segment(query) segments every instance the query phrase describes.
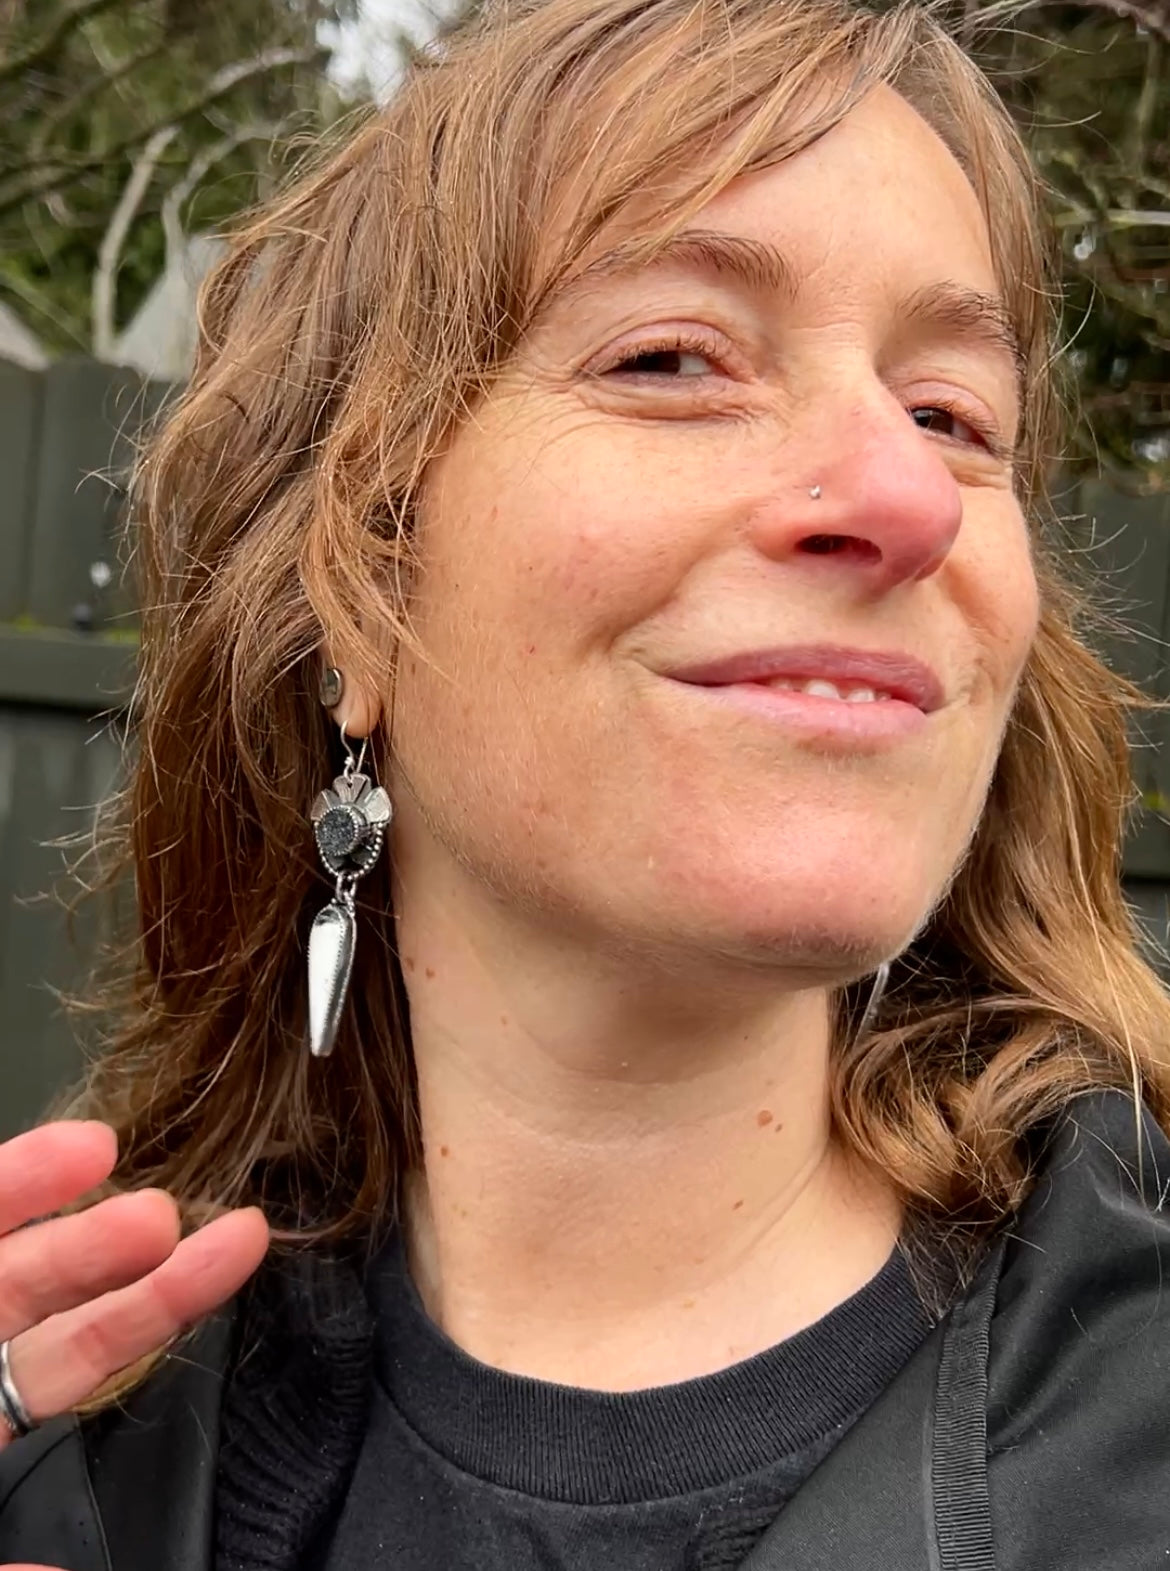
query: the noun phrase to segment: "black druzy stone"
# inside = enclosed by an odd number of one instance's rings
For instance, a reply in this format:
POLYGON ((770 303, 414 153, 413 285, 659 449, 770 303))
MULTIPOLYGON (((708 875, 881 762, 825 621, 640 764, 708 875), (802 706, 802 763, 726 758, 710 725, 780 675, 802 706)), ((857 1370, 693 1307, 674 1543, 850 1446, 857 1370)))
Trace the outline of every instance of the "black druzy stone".
POLYGON ((318 844, 323 855, 330 863, 338 863, 351 854, 360 844, 367 826, 362 815, 352 805, 338 805, 329 809, 320 820, 316 829, 318 844))

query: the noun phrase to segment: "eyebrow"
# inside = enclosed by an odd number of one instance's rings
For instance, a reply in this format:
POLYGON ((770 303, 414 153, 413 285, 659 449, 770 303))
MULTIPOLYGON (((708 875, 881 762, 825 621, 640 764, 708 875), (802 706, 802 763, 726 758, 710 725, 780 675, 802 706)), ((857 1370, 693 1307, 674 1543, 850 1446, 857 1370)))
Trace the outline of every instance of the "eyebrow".
POLYGON ((781 251, 769 242, 717 231, 690 229, 673 234, 647 256, 642 243, 636 240, 619 245, 587 265, 568 287, 573 288, 594 278, 624 273, 636 274, 644 269, 664 264, 679 266, 732 278, 749 289, 770 291, 791 300, 795 298, 799 285, 798 273, 781 251))
POLYGON ((1007 304, 1001 297, 952 283, 940 283, 922 288, 903 299, 898 308, 899 315, 909 326, 960 339, 1011 357, 1018 378, 1022 379, 1027 366, 1027 357, 1019 328, 1007 304))
MULTIPOLYGON (((792 303, 800 292, 799 272, 778 247, 766 241, 712 230, 686 229, 674 234, 647 256, 643 244, 635 239, 619 245, 593 261, 571 280, 564 292, 571 293, 596 278, 638 273, 658 265, 673 265, 730 278, 750 290, 771 292, 792 303)), ((1027 358, 1018 326, 1004 298, 951 282, 941 282, 915 291, 897 303, 897 316, 907 326, 961 339, 1012 359, 1018 378, 1023 376, 1027 358)))

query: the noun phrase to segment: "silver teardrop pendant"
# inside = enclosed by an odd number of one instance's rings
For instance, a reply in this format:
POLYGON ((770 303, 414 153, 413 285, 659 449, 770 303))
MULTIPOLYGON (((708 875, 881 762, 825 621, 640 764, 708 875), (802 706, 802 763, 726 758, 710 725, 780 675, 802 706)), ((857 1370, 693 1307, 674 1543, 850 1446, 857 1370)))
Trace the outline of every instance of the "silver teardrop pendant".
POLYGON ((347 993, 353 963, 356 929, 351 897, 348 903, 343 896, 326 905, 316 916, 310 932, 308 946, 308 1012, 310 1053, 317 1058, 327 1056, 332 1052, 347 993))

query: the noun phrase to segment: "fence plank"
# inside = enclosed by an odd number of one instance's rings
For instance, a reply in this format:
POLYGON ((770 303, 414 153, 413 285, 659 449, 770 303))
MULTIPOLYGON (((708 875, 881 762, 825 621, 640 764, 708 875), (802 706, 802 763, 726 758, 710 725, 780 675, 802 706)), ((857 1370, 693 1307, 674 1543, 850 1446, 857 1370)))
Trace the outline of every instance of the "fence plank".
MULTIPOLYGON (((1104 640, 1103 655, 1113 667, 1127 675, 1158 699, 1170 697, 1170 498, 1127 496, 1100 482, 1088 482, 1082 487, 1080 536, 1097 583, 1101 606, 1121 625, 1104 640)), ((1125 869, 1132 878, 1170 880, 1170 717, 1160 712, 1137 717, 1131 728, 1134 776, 1143 801, 1125 849, 1125 869)))
MULTIPOLYGON (((61 875, 64 854, 46 842, 88 830, 92 805, 109 791, 121 756, 118 733, 83 716, 0 707, 0 1001, 3 1011, 3 1032, 0 1038, 0 1140, 33 1122, 49 1100, 76 1076, 81 1062, 77 1043, 53 990, 75 986, 84 966, 78 951, 69 943, 60 906, 44 897, 61 875)), ((96 911, 78 925, 82 953, 95 934, 96 911)))
POLYGON ((45 375, 35 517, 29 580, 28 611, 38 623, 59 627, 72 626, 75 607, 93 604, 92 563, 114 564, 116 539, 135 436, 145 419, 149 419, 170 390, 161 384, 144 382, 137 373, 91 361, 57 361, 45 375))
POLYGON ((0 701, 73 709, 95 714, 125 705, 132 687, 137 649, 134 642, 97 633, 83 634, 57 629, 0 628, 0 701))
POLYGON ((1104 608, 1120 625, 1105 641, 1103 655, 1116 667, 1151 692, 1165 692, 1166 654, 1164 641, 1170 573, 1170 522, 1163 497, 1129 497, 1100 482, 1087 482, 1080 490, 1081 536, 1087 545, 1087 560, 1104 608))
POLYGON ((35 509, 35 493, 44 377, 42 373, 0 359, 0 471, 5 481, 5 505, 0 511, 0 621, 14 619, 26 609, 29 556, 35 509))

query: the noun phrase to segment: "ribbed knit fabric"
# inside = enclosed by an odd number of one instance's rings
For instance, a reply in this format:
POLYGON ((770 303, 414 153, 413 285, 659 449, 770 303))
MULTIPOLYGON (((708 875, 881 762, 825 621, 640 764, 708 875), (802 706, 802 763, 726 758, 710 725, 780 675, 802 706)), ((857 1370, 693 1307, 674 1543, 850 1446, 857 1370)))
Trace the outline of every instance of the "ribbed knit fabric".
POLYGON ((221 1420, 221 1449, 216 1502, 216 1571, 302 1571, 311 1564, 341 1502, 363 1438, 372 1387, 373 1320, 359 1275, 349 1267, 310 1257, 262 1272, 246 1302, 236 1366, 226 1390, 221 1420))
POLYGON ((816 1324, 770 1348, 714 1374, 647 1390, 617 1393, 584 1390, 501 1372, 464 1354, 429 1318, 409 1277, 399 1245, 393 1244, 371 1286, 378 1313, 378 1371, 393 1405, 417 1434, 458 1469, 495 1485, 546 1499, 594 1505, 645 1501, 693 1493, 751 1475, 779 1458, 805 1451, 867 1408, 926 1336, 929 1326, 900 1249, 873 1279, 816 1324))

